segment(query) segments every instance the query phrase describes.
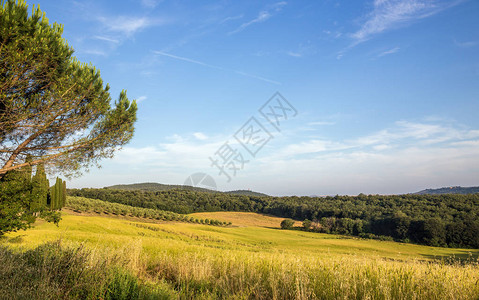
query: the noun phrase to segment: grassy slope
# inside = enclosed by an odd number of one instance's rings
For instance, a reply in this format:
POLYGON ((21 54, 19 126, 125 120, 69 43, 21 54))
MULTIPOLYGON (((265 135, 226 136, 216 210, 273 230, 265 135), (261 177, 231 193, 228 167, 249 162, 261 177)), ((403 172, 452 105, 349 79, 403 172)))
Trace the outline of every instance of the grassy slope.
POLYGON ((233 227, 222 228, 196 224, 176 223, 171 222, 159 224, 144 223, 139 221, 103 216, 88 216, 65 212, 59 226, 43 222, 39 223, 33 229, 8 234, 7 239, 14 245, 33 247, 46 241, 60 239, 73 242, 84 242, 96 248, 109 247, 119 248, 133 244, 144 249, 149 254, 154 256, 158 251, 176 253, 180 251, 199 252, 206 250, 212 252, 225 250, 237 252, 252 252, 283 253, 319 257, 341 255, 345 254, 372 258, 407 259, 425 259, 452 255, 466 257, 471 253, 475 256, 479 254, 478 250, 441 248, 371 240, 364 240, 347 237, 298 231, 287 231, 278 229, 281 219, 252 213, 204 213, 192 214, 198 217, 208 217, 233 222, 233 227))
POLYGON ((84 243, 87 248, 92 249, 92 261, 99 263, 113 259, 144 282, 150 283, 170 295, 168 299, 362 299, 479 299, 479 265, 474 263, 464 265, 430 262, 434 256, 467 256, 469 251, 477 255, 477 250, 448 249, 370 240, 361 240, 339 236, 269 228, 273 221, 271 217, 247 214, 242 224, 238 213, 223 213, 223 217, 231 219, 239 226, 221 227, 184 223, 163 222, 158 224, 105 216, 88 216, 71 213, 65 213, 59 227, 48 223, 39 223, 31 230, 8 234, 4 242, 12 247, 31 248, 50 240, 61 240, 64 245, 84 243))

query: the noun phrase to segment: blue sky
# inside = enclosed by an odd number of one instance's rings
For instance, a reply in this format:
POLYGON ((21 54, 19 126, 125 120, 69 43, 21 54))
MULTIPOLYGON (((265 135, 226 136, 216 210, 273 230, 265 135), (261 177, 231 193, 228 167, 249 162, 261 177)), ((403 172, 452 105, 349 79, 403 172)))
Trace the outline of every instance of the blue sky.
POLYGON ((64 36, 75 50, 75 55, 81 62, 90 62, 101 70, 102 79, 110 84, 113 100, 125 88, 130 98, 139 101, 138 120, 135 136, 113 159, 103 161, 101 169, 94 169, 69 183, 70 187, 100 187, 119 183, 154 182, 182 184, 191 173, 202 172, 212 175, 220 190, 249 189, 275 195, 388 194, 413 192, 421 189, 455 185, 471 186, 479 183, 479 1, 412 0, 338 1, 132 1, 39 1, 49 20, 64 24, 64 36), (234 136, 252 116, 272 136, 253 157, 234 136), (257 110, 279 91, 298 114, 284 115, 278 131, 257 110), (229 182, 226 175, 213 165, 210 158, 218 158, 226 143, 243 162, 229 182))

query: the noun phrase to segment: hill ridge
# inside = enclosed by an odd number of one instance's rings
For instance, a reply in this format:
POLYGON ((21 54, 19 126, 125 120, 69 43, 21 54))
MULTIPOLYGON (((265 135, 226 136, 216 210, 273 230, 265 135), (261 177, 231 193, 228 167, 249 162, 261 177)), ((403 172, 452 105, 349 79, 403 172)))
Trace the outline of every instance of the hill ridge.
POLYGON ((469 187, 453 186, 449 186, 451 187, 444 187, 433 189, 427 189, 414 193, 415 194, 423 195, 426 194, 472 194, 479 193, 479 186, 469 187))
POLYGON ((103 187, 107 189, 128 190, 132 190, 155 191, 180 190, 196 191, 200 192, 219 193, 223 193, 235 195, 258 196, 269 196, 266 194, 246 189, 235 190, 229 191, 218 191, 210 189, 200 187, 196 187, 187 185, 174 185, 164 184, 152 182, 145 182, 143 183, 123 184, 119 184, 105 187, 103 187))

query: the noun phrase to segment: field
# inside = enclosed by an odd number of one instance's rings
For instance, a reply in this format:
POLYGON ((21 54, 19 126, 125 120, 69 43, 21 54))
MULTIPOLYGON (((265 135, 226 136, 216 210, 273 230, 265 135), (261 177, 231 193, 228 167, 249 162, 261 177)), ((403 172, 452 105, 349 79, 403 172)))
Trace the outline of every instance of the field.
POLYGON ((77 247, 81 244, 90 251, 91 260, 107 259, 116 261, 146 283, 161 286, 165 291, 166 298, 202 298, 206 299, 225 298, 248 299, 343 299, 347 298, 364 299, 443 299, 477 299, 479 295, 479 266, 477 262, 478 250, 440 248, 306 232, 298 230, 280 230, 279 225, 282 219, 253 213, 222 212, 191 214, 196 218, 210 218, 233 223, 225 227, 179 222, 171 222, 102 215, 93 213, 85 214, 66 210, 58 227, 50 223, 40 222, 33 229, 8 234, 1 243, 15 249, 32 249, 48 241, 60 240, 63 247, 77 247), (455 258, 463 258, 461 263, 455 258))

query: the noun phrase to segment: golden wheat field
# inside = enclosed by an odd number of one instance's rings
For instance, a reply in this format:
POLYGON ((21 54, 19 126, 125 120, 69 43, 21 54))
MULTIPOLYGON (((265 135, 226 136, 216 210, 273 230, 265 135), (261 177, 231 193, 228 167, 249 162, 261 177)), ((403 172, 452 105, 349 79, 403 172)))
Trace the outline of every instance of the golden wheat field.
POLYGON ((232 222, 232 226, 222 227, 174 222, 156 223, 152 220, 113 217, 105 215, 79 214, 69 211, 63 211, 63 219, 58 226, 40 221, 33 229, 8 234, 2 243, 16 249, 33 248, 47 241, 61 240, 62 245, 75 247, 81 244, 91 251, 90 261, 109 260, 119 262, 144 281, 168 290, 167 298, 198 299, 479 299, 479 266, 477 262, 478 250, 440 248, 383 241, 369 240, 300 231, 279 229, 280 218, 251 213, 233 213, 226 212, 193 214, 193 216, 232 222))

